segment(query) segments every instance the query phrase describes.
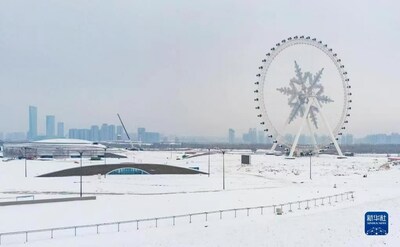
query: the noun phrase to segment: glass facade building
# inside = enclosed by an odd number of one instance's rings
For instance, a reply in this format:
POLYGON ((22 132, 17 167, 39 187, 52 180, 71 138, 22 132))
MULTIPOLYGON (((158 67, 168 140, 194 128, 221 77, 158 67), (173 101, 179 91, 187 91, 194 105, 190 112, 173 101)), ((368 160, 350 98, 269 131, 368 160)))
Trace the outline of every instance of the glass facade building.
POLYGON ((49 138, 54 138, 56 133, 55 132, 55 116, 53 115, 47 115, 46 118, 46 137, 49 138))
POLYGON ((37 107, 33 106, 29 106, 29 122, 28 139, 31 140, 35 140, 37 137, 37 107))

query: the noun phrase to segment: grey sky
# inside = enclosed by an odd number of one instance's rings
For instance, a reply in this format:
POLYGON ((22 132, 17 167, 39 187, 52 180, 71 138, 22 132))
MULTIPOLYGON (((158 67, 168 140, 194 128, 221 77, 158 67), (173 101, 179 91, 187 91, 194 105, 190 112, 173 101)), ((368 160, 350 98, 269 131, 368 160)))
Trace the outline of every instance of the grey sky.
POLYGON ((140 126, 165 133, 188 135, 225 135, 230 127, 242 132, 251 127, 259 127, 253 106, 253 84, 258 67, 266 52, 281 39, 296 35, 309 35, 327 42, 340 56, 348 69, 354 95, 353 111, 348 131, 360 136, 372 132, 399 132, 400 106, 398 100, 400 96, 399 63, 400 26, 399 5, 397 1, 176 1, 105 1, 71 0, 57 1, 1 0, 0 5, 0 48, 1 118, 0 131, 27 131, 28 105, 36 105, 39 111, 40 131, 44 129, 45 114, 55 114, 57 120, 65 121, 66 127, 87 127, 91 124, 117 123, 116 112, 120 113, 131 131, 140 126))

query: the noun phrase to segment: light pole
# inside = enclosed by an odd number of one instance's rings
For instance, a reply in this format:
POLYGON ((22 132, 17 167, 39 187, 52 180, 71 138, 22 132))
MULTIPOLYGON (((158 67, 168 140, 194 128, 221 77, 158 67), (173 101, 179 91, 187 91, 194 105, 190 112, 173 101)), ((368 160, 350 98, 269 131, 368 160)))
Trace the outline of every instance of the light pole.
POLYGON ((26 179, 27 175, 27 162, 26 151, 27 147, 24 147, 24 161, 25 159, 24 163, 25 177, 26 179))
POLYGON ((210 177, 210 148, 208 148, 208 177, 210 177))
MULTIPOLYGON (((104 165, 107 165, 106 156, 106 152, 107 148, 104 148, 104 165)), ((106 178, 106 172, 104 175, 104 178, 106 178)))
POLYGON ((80 197, 82 197, 82 156, 83 152, 81 151, 79 152, 80 156, 80 197))
POLYGON ((225 152, 226 151, 222 150, 223 158, 223 190, 225 190, 225 165, 224 158, 225 152))
POLYGON ((312 171, 311 173, 312 169, 311 171, 312 167, 312 151, 309 152, 310 160, 310 175, 309 173, 310 177, 310 180, 312 180, 312 171))
POLYGON ((104 165, 107 165, 106 158, 106 152, 107 148, 104 148, 104 165))

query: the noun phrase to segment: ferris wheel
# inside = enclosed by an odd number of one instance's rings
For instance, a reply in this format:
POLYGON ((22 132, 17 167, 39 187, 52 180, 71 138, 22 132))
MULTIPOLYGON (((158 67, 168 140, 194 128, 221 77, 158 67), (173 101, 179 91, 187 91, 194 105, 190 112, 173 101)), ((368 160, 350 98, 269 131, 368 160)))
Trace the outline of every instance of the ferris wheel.
POLYGON ((285 146, 290 149, 289 158, 292 158, 296 150, 312 149, 316 151, 334 146, 339 156, 344 157, 338 143, 339 137, 342 136, 349 118, 352 102, 348 74, 340 58, 328 45, 314 38, 299 36, 294 36, 277 43, 266 56, 263 60, 257 75, 256 88, 253 92, 257 95, 254 100, 256 104, 257 115, 264 130, 273 143, 272 152, 279 146, 285 146))

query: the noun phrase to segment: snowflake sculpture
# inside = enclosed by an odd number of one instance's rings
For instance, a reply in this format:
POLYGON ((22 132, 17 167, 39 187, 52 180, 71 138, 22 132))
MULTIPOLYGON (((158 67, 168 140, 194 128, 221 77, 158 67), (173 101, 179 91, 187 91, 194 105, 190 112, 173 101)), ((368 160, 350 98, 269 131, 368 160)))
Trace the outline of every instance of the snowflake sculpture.
MULTIPOLYGON (((288 123, 290 123, 298 117, 303 117, 306 110, 306 106, 313 97, 321 104, 326 104, 334 101, 327 96, 323 95, 324 87, 319 83, 323 70, 323 68, 313 76, 310 72, 303 73, 295 60, 295 68, 296 76, 290 80, 289 87, 284 87, 276 89, 283 94, 289 96, 288 105, 292 108, 288 119, 288 123)), ((318 125, 317 118, 318 108, 311 104, 309 112, 307 117, 309 117, 315 127, 318 129, 318 125)))

